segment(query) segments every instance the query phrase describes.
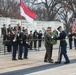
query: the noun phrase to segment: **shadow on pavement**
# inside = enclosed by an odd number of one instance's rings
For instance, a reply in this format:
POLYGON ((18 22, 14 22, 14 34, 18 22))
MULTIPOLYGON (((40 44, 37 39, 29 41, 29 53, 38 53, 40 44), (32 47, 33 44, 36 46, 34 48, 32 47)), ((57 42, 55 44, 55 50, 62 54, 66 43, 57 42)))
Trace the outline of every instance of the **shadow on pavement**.
MULTIPOLYGON (((60 63, 62 64, 53 64, 55 63, 44 65, 38 66, 30 68, 23 69, 14 71, 9 72, 0 74, 1 75, 25 75, 31 73, 40 71, 50 69, 60 67, 66 65, 62 63, 64 62, 60 63)), ((71 64, 66 64, 69 65, 75 63, 76 63, 76 59, 72 59, 70 63, 71 64)))

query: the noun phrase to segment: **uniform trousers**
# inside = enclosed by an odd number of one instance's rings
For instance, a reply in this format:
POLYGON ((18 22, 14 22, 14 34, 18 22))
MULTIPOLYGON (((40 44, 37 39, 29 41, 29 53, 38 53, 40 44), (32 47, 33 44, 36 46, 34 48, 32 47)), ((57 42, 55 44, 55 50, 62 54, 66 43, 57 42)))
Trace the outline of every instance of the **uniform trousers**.
POLYGON ((13 45, 12 57, 12 59, 16 59, 16 55, 17 49, 17 45, 13 45))
POLYGON ((72 40, 69 39, 69 46, 71 50, 72 48, 72 40))
POLYGON ((44 61, 49 61, 50 62, 52 58, 52 51, 53 45, 48 45, 50 46, 44 46, 46 47, 46 51, 44 59, 44 61))
POLYGON ((37 40, 34 40, 34 48, 38 47, 37 46, 37 40))
POLYGON ((19 56, 18 54, 19 57, 17 58, 22 59, 23 47, 23 45, 21 44, 19 44, 19 56))
POLYGON ((24 58, 27 58, 28 54, 28 45, 27 43, 24 47, 24 58))
POLYGON ((33 41, 30 41, 30 50, 32 50, 32 47, 33 41))
POLYGON ((61 46, 60 55, 60 57, 59 61, 60 63, 62 59, 62 55, 63 55, 67 63, 68 61, 69 63, 69 60, 66 49, 66 46, 61 46))

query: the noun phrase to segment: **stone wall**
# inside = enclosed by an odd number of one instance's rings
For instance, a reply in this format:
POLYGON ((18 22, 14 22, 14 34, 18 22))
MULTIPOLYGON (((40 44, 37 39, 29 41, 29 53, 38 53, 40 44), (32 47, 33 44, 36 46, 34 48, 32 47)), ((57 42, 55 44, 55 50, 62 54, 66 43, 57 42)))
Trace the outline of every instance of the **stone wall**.
POLYGON ((3 24, 6 24, 7 29, 8 27, 8 26, 10 23, 12 27, 16 26, 18 23, 23 27, 27 28, 29 32, 30 30, 34 31, 36 28, 38 31, 44 29, 42 28, 46 29, 48 26, 51 27, 52 27, 52 32, 55 28, 56 30, 58 26, 62 26, 64 30, 63 23, 55 21, 34 21, 33 24, 26 23, 28 22, 26 20, 14 19, 4 17, 0 17, 0 37, 1 35, 1 29, 3 26, 3 24))

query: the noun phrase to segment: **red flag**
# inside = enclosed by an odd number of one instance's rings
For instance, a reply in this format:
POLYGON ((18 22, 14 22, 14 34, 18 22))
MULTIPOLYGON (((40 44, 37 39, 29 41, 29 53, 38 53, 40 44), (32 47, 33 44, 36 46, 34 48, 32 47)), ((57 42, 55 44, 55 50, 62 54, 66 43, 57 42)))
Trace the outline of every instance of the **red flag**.
POLYGON ((73 33, 75 33, 76 31, 76 18, 75 18, 73 23, 72 32, 73 33))
POLYGON ((34 20, 36 15, 35 12, 32 11, 26 7, 22 1, 23 0, 20 0, 20 11, 21 17, 22 15, 25 19, 26 17, 27 22, 31 24, 33 23, 33 19, 34 20))

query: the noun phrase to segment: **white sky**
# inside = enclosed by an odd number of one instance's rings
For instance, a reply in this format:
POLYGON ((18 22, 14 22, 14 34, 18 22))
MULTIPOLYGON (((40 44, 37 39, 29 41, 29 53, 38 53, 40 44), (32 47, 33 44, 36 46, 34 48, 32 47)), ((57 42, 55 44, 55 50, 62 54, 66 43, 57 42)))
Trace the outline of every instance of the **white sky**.
MULTIPOLYGON (((40 2, 42 1, 40 0, 39 0, 37 1, 40 2)), ((19 0, 18 0, 19 2, 21 1, 19 0)), ((46 0, 42 0, 43 1, 44 1, 46 0)))

